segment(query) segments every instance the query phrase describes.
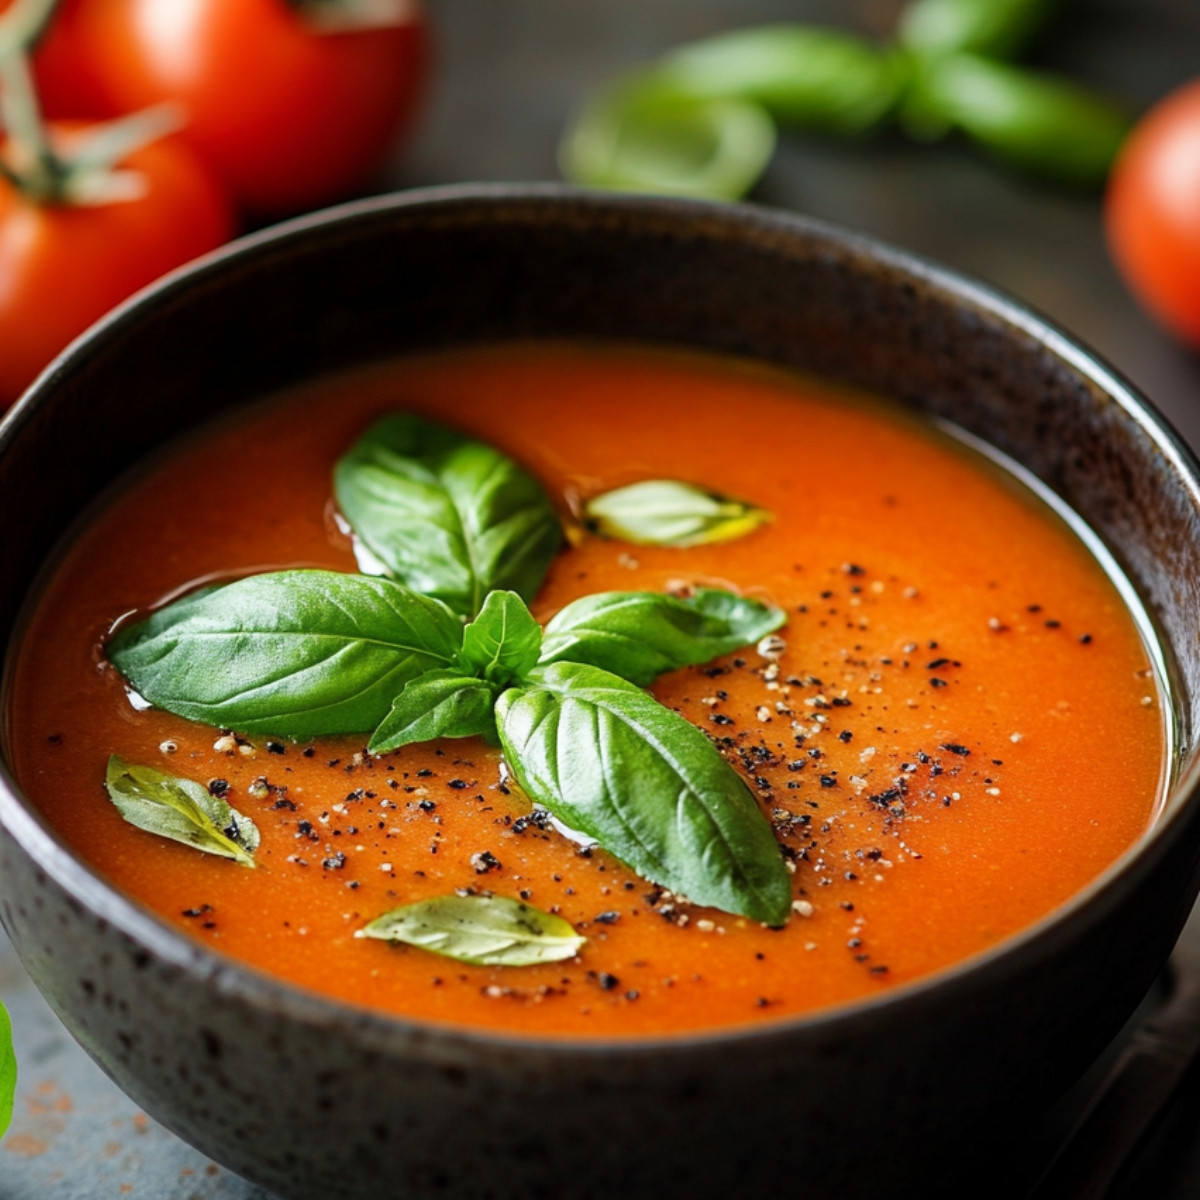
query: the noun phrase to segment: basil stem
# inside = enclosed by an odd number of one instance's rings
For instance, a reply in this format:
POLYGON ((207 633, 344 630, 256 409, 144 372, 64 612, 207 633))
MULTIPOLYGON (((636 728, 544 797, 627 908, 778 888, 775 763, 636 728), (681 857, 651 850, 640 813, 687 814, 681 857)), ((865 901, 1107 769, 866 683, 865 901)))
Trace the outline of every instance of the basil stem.
POLYGON ((198 782, 171 775, 151 767, 132 764, 113 754, 108 761, 105 784, 111 800, 126 821, 143 830, 181 843, 204 852, 235 860, 245 866, 254 867, 254 854, 259 844, 259 833, 252 820, 237 811, 198 782))
POLYGON ((780 23, 722 34, 683 46, 665 56, 660 65, 661 78, 684 94, 711 100, 735 100, 756 102, 782 124, 848 136, 863 134, 878 124, 897 103, 906 79, 907 68, 903 56, 839 30, 780 23))
POLYGON ((578 113, 565 132, 559 146, 559 164, 567 179, 591 187, 734 200, 747 192, 762 174, 774 153, 776 135, 773 121, 758 103, 737 98, 696 96, 675 84, 667 72, 651 71, 622 79, 597 94, 578 113))
POLYGON ((286 571, 251 577, 188 597, 118 631, 106 647, 109 659, 147 702, 190 720, 249 733, 268 733, 297 738, 372 730, 385 716, 406 683, 427 671, 450 667, 461 645, 462 624, 445 605, 385 579, 323 571, 286 571))
POLYGON ((412 414, 392 414, 375 423, 335 466, 334 483, 337 502, 360 542, 382 569, 374 573, 388 574, 415 591, 441 600, 461 616, 475 617, 490 590, 510 589, 528 601, 536 592, 561 541, 561 530, 550 500, 534 477, 494 448, 412 414))
POLYGON ((902 13, 897 28, 898 43, 924 57, 966 52, 1001 59, 1009 59, 1022 50, 1057 5, 1058 0, 912 0, 902 13))
POLYGON ((663 673, 685 666, 701 664, 752 643, 783 625, 787 617, 780 608, 718 589, 698 589, 686 598, 650 592, 612 592, 589 595, 566 606, 546 626, 540 663, 569 662, 597 666, 635 684, 646 686, 663 673))
POLYGON ((583 508, 583 519, 587 528, 598 535, 639 544, 686 547, 728 540, 744 536, 772 518, 770 512, 751 504, 675 480, 647 480, 603 493, 586 501, 583 508))
POLYGON ((562 918, 504 896, 472 894, 431 898, 396 908, 358 931, 355 936, 405 943, 472 964, 488 966, 523 966, 560 961, 574 956, 587 940, 562 918))
POLYGON ((773 925, 783 925, 790 912, 791 888, 774 833, 745 784, 701 730, 630 683, 592 666, 561 662, 534 669, 525 685, 504 691, 496 705, 496 718, 502 744, 513 775, 528 795, 575 829, 591 837, 642 876, 702 904, 773 925))
POLYGON ((11 1122, 18 1076, 18 1066, 12 1039, 11 1019, 5 1007, 0 1003, 0 1138, 6 1132, 11 1122))
POLYGON ((458 738, 472 736, 483 736, 494 743, 497 739, 493 712, 498 689, 482 679, 464 675, 457 670, 439 670, 428 672, 409 682, 394 702, 391 710, 371 735, 368 751, 373 754, 382 754, 408 744, 423 742, 440 737, 458 738))
POLYGON ((973 55, 958 54, 926 63, 905 106, 903 120, 913 136, 936 136, 949 129, 957 129, 997 158, 1015 167, 1067 183, 1093 186, 1102 183, 1130 126, 1130 115, 1116 103, 1063 79, 1035 73, 973 55))

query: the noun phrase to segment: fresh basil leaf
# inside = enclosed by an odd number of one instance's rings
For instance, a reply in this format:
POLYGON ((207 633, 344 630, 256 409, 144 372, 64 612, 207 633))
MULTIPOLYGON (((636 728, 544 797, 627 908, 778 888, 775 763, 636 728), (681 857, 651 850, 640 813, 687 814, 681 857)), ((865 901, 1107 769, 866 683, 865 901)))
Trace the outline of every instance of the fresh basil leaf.
POLYGON ((522 966, 559 961, 573 957, 586 941, 565 919, 503 896, 475 894, 455 895, 423 900, 394 909, 357 932, 356 936, 406 943, 468 963, 487 966, 522 966))
POLYGON ((1045 178, 1092 187, 1103 182, 1131 123, 1130 115, 1121 105, 1070 81, 970 54, 955 54, 925 63, 906 99, 902 116, 906 129, 915 137, 938 137, 955 128, 1002 162, 1045 178))
POLYGON ((633 685, 593 666, 560 662, 533 670, 526 685, 504 691, 496 704, 497 723, 509 768, 526 793, 575 830, 590 836, 643 877, 687 896, 692 901, 774 925, 784 924, 790 912, 791 888, 779 847, 770 826, 744 782, 699 729, 633 685))
POLYGON ((463 670, 495 684, 504 685, 519 679, 537 663, 542 641, 542 630, 522 599, 512 591, 495 591, 489 594, 478 616, 465 628, 458 663, 463 670))
POLYGON ((658 68, 623 78, 590 98, 567 128, 559 145, 560 166, 565 176, 576 183, 600 188, 730 200, 745 195, 766 169, 776 146, 776 126, 759 103, 734 97, 702 97, 672 81, 668 73, 658 68))
POLYGON ((171 775, 151 767, 132 764, 113 754, 108 761, 105 784, 110 798, 125 820, 141 829, 209 853, 232 859, 246 866, 255 866, 254 855, 261 839, 252 820, 234 809, 224 800, 211 794, 204 786, 194 781, 171 775))
POLYGON ((746 535, 771 518, 770 513, 749 503, 710 492, 690 484, 672 480, 648 480, 604 493, 585 502, 583 512, 584 523, 593 532, 601 536, 639 544, 684 547, 730 540, 746 535))
POLYGON ((335 466, 334 484, 337 503, 360 541, 387 573, 417 592, 440 599, 461 616, 474 617, 491 589, 511 589, 528 601, 536 593, 561 540, 560 526, 548 496, 534 477, 494 448, 412 414, 393 414, 376 422, 335 466))
POLYGON ((394 702, 391 710, 371 736, 367 751, 373 754, 381 754, 408 744, 427 741, 440 737, 456 738, 482 735, 495 743, 496 733, 493 712, 498 688, 489 682, 449 669, 428 672, 409 682, 394 702))
POLYGON ((546 626, 540 662, 544 665, 556 662, 585 663, 609 671, 632 683, 646 686, 664 672, 702 663, 752 643, 783 625, 787 615, 776 607, 720 589, 698 589, 688 597, 677 597, 651 592, 612 592, 589 595, 566 606, 546 626))
POLYGON ((18 1076, 18 1066, 12 1040, 11 1020, 5 1007, 0 1003, 0 1138, 6 1132, 11 1122, 18 1076))
POLYGON ((699 97, 757 102, 780 123, 847 136, 862 134, 878 124, 898 101, 907 74, 902 56, 839 30, 795 24, 773 24, 724 33, 680 47, 660 61, 661 76, 682 92, 699 97))
POLYGON ((1058 4, 1058 0, 912 0, 902 12, 897 28, 897 37, 900 44, 922 55, 930 56, 964 52, 979 54, 995 59, 1012 57, 1022 49, 1058 4))
POLYGON ((426 671, 450 666, 461 644, 462 623, 439 601, 417 594, 389 580, 325 571, 287 571, 250 577, 167 606, 145 620, 119 630, 107 646, 108 657, 141 696, 154 705, 191 720, 248 733, 268 733, 296 738, 369 731, 379 724, 406 683, 426 671))

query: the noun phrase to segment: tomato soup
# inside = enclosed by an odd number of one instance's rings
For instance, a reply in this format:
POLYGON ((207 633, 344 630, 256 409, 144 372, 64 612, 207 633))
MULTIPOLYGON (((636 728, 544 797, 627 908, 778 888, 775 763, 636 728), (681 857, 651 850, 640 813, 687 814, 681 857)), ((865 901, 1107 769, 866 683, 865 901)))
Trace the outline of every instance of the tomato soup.
POLYGON ((321 994, 421 1019, 544 1035, 621 1036, 750 1024, 874 996, 987 950, 1064 903, 1136 841, 1156 817, 1166 783, 1167 733, 1154 653, 1117 584, 1069 521, 984 454, 885 405, 792 375, 721 359, 619 347, 513 344, 415 358, 309 386, 172 448, 113 496, 63 553, 35 608, 8 680, 7 751, 21 785, 64 839, 118 887, 209 948, 321 994), (705 731, 748 784, 779 840, 793 887, 792 915, 782 929, 690 904, 634 874, 606 852, 567 837, 511 785, 499 750, 476 738, 443 739, 372 757, 362 735, 301 742, 221 731, 134 704, 102 649, 113 626, 202 584, 291 567, 357 571, 352 544, 331 502, 331 466, 377 415, 399 409, 438 419, 505 451, 540 479, 571 529, 582 499, 644 479, 683 480, 761 505, 773 519, 736 540, 680 548, 571 536, 530 607, 543 623, 573 599, 599 591, 717 586, 775 603, 788 617, 775 639, 660 677, 652 694, 705 731), (503 894, 566 918, 588 941, 568 960, 520 967, 472 966, 422 949, 354 937, 368 923, 397 905, 463 889, 503 894), (254 820, 262 837, 254 870, 154 836, 124 822, 103 788, 109 754, 201 782, 254 820))

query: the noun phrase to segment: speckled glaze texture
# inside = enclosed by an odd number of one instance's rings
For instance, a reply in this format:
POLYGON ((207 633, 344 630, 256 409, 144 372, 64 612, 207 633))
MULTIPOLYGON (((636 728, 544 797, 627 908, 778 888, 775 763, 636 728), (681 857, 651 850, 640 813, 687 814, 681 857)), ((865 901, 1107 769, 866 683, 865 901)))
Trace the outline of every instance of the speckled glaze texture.
POLYGON ((823 372, 951 420, 1015 458, 1059 493, 1107 543, 1155 617, 1171 658, 1180 746, 1170 807, 1154 834, 1062 912, 991 954, 927 982, 817 1018, 767 1023, 744 1032, 603 1045, 504 1038, 389 1020, 300 994, 204 951, 122 898, 60 846, 7 779, 0 795, 0 913, 32 976, 86 1049, 149 1111, 211 1156, 284 1197, 305 1200, 719 1197, 802 1193, 807 1199, 934 1195, 940 1187, 984 1189, 954 1172, 1031 1102, 1064 1087, 1117 1031, 1159 970, 1200 886, 1200 807, 1195 796, 1200 680, 1200 508, 1195 464, 1148 408, 1084 350, 1013 302, 922 262, 829 227, 769 211, 584 195, 549 187, 435 191, 373 201, 269 231, 176 276, 107 321, 57 363, 0 431, 0 512, 5 513, 0 630, 6 644, 19 635, 18 613, 50 546, 97 493, 144 453, 203 418, 317 373, 425 347, 516 336, 620 338, 705 348, 823 372))

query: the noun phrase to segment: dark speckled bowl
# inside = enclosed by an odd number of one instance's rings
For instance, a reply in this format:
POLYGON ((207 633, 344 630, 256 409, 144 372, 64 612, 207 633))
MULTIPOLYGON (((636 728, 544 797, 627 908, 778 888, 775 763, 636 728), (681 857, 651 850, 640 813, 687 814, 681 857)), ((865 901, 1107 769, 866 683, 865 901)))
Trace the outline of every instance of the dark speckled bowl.
POLYGON ((1021 1116, 1071 1081, 1130 1015, 1164 961, 1199 888, 1200 808, 1196 793, 1200 666, 1200 509, 1196 465, 1151 409, 1090 354, 1014 302, 901 253, 817 223, 769 211, 583 195, 548 187, 436 191, 370 202, 266 232, 173 277, 84 337, 39 381, 0 433, 1 630, 6 641, 47 550, 100 489, 146 452, 196 422, 298 380, 384 356, 476 339, 587 335, 701 347, 825 373, 953 421, 1025 465, 1080 514, 1113 551, 1157 622, 1171 661, 1179 748, 1168 810, 1151 835, 1060 912, 983 958, 869 1002, 738 1032, 608 1044, 520 1039, 393 1020, 301 993, 208 952, 122 897, 64 848, 9 781, 0 794, 0 898, 4 922, 33 977, 82 1044, 144 1108, 219 1161, 288 1198, 543 1197, 928 1196, 975 1161, 996 1129, 1022 1129, 1021 1116))

